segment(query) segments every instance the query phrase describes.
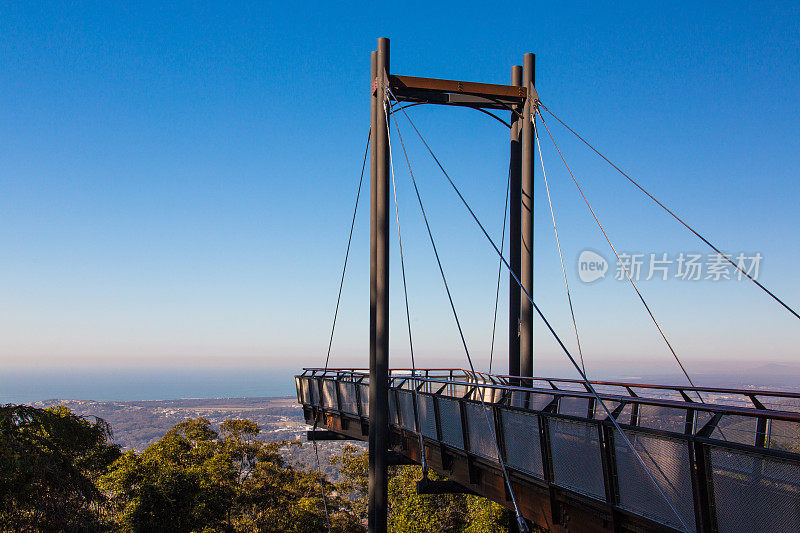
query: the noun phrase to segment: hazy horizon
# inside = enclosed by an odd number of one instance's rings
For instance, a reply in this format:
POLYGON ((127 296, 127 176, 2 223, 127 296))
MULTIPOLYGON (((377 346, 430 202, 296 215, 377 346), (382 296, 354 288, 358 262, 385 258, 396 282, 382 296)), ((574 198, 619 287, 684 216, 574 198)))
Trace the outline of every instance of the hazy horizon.
MULTIPOLYGON (((244 368, 198 365, 191 367, 121 367, 23 368, 7 369, 0 377, 0 403, 29 403, 55 399, 97 401, 139 401, 193 398, 232 398, 286 396, 295 396, 294 375, 301 373, 301 368, 271 368, 255 365, 244 368)), ((709 364, 690 369, 695 383, 700 386, 799 390, 800 386, 800 364, 779 364, 733 363, 721 368, 709 364)), ((610 364, 601 369, 587 369, 591 379, 677 385, 687 384, 684 376, 675 370, 654 372, 651 365, 610 364)), ((542 370, 536 375, 552 377, 578 377, 575 373, 558 372, 557 367, 540 366, 542 370)))
MULTIPOLYGON (((643 9, 636 2, 574 6, 514 4, 494 13, 429 5, 424 20, 387 4, 368 7, 281 4, 197 6, 189 2, 163 6, 26 4, 5 8, 0 19, 0 97, 0 251, 0 367, 3 371, 71 375, 97 366, 111 376, 120 369, 143 373, 226 370, 234 382, 255 367, 262 377, 323 365, 369 122, 369 54, 379 36, 391 37, 393 73, 506 84, 525 51, 537 53, 536 89, 544 103, 727 253, 762 256, 758 279, 793 307, 800 307, 799 184, 800 7, 794 3, 702 5, 685 1, 643 9), (508 31, 513 20, 526 22, 519 31, 508 31)), ((615 278, 613 256, 545 135, 542 150, 588 374, 676 376, 677 365, 631 288, 615 278), (585 249, 598 252, 611 262, 607 278, 588 283, 579 279, 578 259, 585 249)), ((667 280, 643 278, 638 285, 687 369, 698 375, 799 361, 800 323, 748 280, 678 279, 671 270, 667 280)), ((401 126, 475 366, 488 369, 498 260, 403 119, 401 126)), ((408 111, 493 237, 499 238, 503 221, 509 134, 502 125, 470 110, 418 105, 408 111)), ((671 258, 711 252, 552 120, 546 120, 619 252, 671 258)), ((397 145, 395 167, 415 350, 419 367, 468 366, 397 145)), ((368 336, 368 187, 363 188, 330 365, 366 367, 368 336)), ((577 353, 538 155, 534 199, 535 299, 576 357, 577 353)), ((410 366, 398 250, 391 234, 391 365, 410 366)), ((535 326, 536 372, 576 375, 538 319, 535 326)), ((494 368, 504 372, 507 347, 507 274, 502 275, 494 368)), ((211 391, 217 386, 198 377, 196 388, 211 391)))

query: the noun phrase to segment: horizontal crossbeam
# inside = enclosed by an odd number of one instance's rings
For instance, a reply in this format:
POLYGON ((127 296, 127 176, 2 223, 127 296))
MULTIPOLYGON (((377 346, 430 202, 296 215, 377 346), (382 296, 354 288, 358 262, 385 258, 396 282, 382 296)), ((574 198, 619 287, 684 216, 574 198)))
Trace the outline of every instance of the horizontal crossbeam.
POLYGON ((417 494, 422 495, 456 494, 465 494, 476 495, 476 493, 458 483, 451 480, 432 480, 428 478, 423 478, 417 482, 416 488, 417 494))
POLYGON ((306 434, 307 441, 311 442, 316 441, 348 440, 354 440, 342 434, 327 430, 315 430, 311 431, 307 431, 306 434))
POLYGON ((390 466, 407 466, 419 464, 412 460, 407 456, 392 450, 387 453, 387 464, 390 466))
MULTIPOLYGON (((392 95, 396 101, 450 105, 507 110, 511 106, 518 106, 523 104, 527 96, 527 91, 525 87, 439 79, 408 76, 389 75, 389 84, 392 95)), ((374 81, 373 88, 377 85, 374 81)))

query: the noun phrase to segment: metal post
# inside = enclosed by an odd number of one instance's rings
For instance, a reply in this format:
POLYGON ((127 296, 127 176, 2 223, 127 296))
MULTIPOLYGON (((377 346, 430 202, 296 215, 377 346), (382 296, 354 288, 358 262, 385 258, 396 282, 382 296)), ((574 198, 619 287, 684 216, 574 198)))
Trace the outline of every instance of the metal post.
MULTIPOLYGON (((532 120, 532 115, 534 111, 533 93, 535 65, 535 54, 526 53, 523 60, 523 84, 526 88, 528 96, 524 105, 521 128, 521 182, 522 186, 521 205, 521 240, 522 246, 520 268, 520 279, 528 294, 533 295, 533 180, 534 158, 534 136, 532 120)), ((533 376, 533 308, 526 295, 522 292, 520 310, 520 375, 524 377, 533 376)))
POLYGON ((385 104, 389 71, 389 39, 379 38, 373 82, 372 104, 373 114, 373 140, 372 193, 371 235, 374 234, 371 251, 371 301, 374 311, 374 321, 371 325, 371 339, 374 338, 370 355, 370 397, 369 406, 370 416, 369 439, 369 503, 368 532, 373 533, 386 533, 388 524, 388 487, 387 458, 389 430, 388 421, 389 404, 388 399, 389 296, 389 161, 387 118, 385 104))
MULTIPOLYGON (((375 95, 376 89, 375 85, 377 74, 377 51, 371 51, 370 101, 371 114, 370 135, 370 247, 370 287, 369 346, 369 360, 370 376, 368 398, 368 406, 372 405, 371 401, 373 396, 371 383, 375 366, 375 347, 376 279, 376 205, 377 156, 376 147, 377 100, 375 95)), ((365 415, 370 417, 368 440, 370 479, 374 470, 374 434, 371 414, 369 410, 365 415)), ((371 521, 374 512, 372 499, 370 497, 368 505, 368 516, 371 521)))
POLYGON ((716 501, 714 496, 713 479, 713 470, 710 460, 710 447, 697 441, 693 436, 689 441, 689 455, 695 517, 698 532, 714 532, 718 531, 716 512, 716 501))
MULTIPOLYGON (((519 276, 520 272, 521 238, 520 224, 521 218, 521 138, 520 121, 517 114, 522 112, 521 106, 515 106, 515 111, 511 115, 511 142, 509 176, 509 212, 509 262, 510 268, 513 273, 509 273, 509 361, 508 374, 512 376, 520 376, 520 309, 522 293, 514 275, 519 276)), ((522 86, 522 66, 512 66, 512 76, 511 84, 515 86, 522 86)))
MULTIPOLYGON (((523 246, 521 229, 522 191, 522 171, 521 120, 518 114, 523 112, 522 106, 514 106, 510 121, 511 127, 511 146, 509 176, 509 264, 511 272, 509 274, 509 365, 508 374, 512 376, 521 376, 520 332, 521 326, 521 304, 524 296, 517 280, 521 280, 521 258, 523 246)), ((523 76, 523 67, 519 65, 512 66, 511 85, 516 86, 522 86, 523 76)), ((517 533, 521 530, 516 521, 512 520, 510 524, 510 532, 517 533)), ((518 381, 512 380, 511 385, 519 385, 518 381)))

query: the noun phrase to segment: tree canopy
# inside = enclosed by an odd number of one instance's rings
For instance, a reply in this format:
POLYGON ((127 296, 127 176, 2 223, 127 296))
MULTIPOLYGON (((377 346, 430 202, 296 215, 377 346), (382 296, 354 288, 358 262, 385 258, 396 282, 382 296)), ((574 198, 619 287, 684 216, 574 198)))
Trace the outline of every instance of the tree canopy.
MULTIPOLYGON (((481 533, 508 530, 512 514, 501 506, 484 498, 463 494, 421 495, 416 494, 416 482, 422 478, 422 468, 418 466, 390 467, 388 492, 389 500, 389 530, 395 533, 437 533, 441 532, 456 533, 481 533)), ((341 456, 332 458, 333 462, 340 464, 344 480, 341 485, 344 490, 348 491, 356 513, 366 519, 368 486, 368 458, 366 453, 353 446, 346 446, 341 456)), ((444 479, 430 471, 429 476, 433 479, 444 479)))
POLYGON ((91 421, 73 414, 64 407, 40 409, 22 405, 1 405, 0 410, 0 529, 7 531, 51 531, 96 530, 101 528, 102 517, 100 512, 104 499, 96 484, 98 478, 120 455, 119 448, 110 442, 111 428, 100 419, 91 421))
MULTIPOLYGON (((362 449, 349 445, 330 461, 340 475, 338 483, 285 459, 294 456, 302 443, 269 443, 258 439, 260 428, 253 420, 225 420, 216 429, 206 417, 182 421, 142 452, 130 451, 123 453, 111 442, 112 430, 104 421, 77 416, 64 407, 42 409, 26 406, 0 405, 0 531, 13 531, 234 532, 354 532, 365 531, 368 481, 367 455, 362 449), (324 482, 326 496, 323 501, 321 487, 324 482)), ((507 530, 510 514, 500 506, 482 498, 462 494, 426 496, 416 495, 416 483, 421 477, 421 467, 397 467, 390 470, 390 530, 397 533, 416 532, 478 533, 507 530)))
MULTIPOLYGON (((255 439, 260 428, 249 420, 227 420, 221 424, 219 432, 215 431, 207 419, 199 418, 179 423, 160 440, 141 453, 127 452, 111 466, 110 472, 101 478, 101 485, 109 495, 118 528, 130 531, 205 531, 313 532, 327 529, 318 474, 293 468, 287 464, 279 452, 280 443, 266 443, 255 439)), ((350 503, 333 491, 327 501, 332 531, 355 531, 361 527, 351 510, 350 503)))

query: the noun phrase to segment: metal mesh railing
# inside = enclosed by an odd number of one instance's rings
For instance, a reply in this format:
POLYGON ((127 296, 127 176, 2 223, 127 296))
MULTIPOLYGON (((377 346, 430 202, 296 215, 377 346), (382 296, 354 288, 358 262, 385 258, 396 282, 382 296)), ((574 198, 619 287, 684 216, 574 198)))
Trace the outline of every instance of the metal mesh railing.
POLYGON ((361 414, 363 416, 368 416, 369 410, 369 388, 368 384, 362 383, 358 383, 359 391, 359 399, 361 414))
POLYGON ((448 399, 441 397, 437 397, 439 412, 439 421, 441 428, 443 442, 449 445, 460 449, 464 448, 463 432, 460 411, 460 402, 456 400, 448 399))
POLYGON ((787 421, 774 420, 770 422, 769 433, 769 437, 768 444, 770 448, 789 452, 800 453, 800 423, 787 421))
POLYGON ((358 404, 356 396, 356 384, 352 382, 342 382, 338 382, 341 407, 343 412, 354 415, 358 415, 358 404))
POLYGON ((412 431, 416 431, 416 427, 414 407, 414 399, 412 393, 406 390, 399 390, 396 391, 400 417, 400 425, 404 428, 412 431))
POLYGON ((481 456, 496 460, 498 459, 497 450, 497 445, 495 441, 495 430, 493 426, 493 413, 490 407, 485 407, 480 404, 465 402, 463 405, 465 410, 467 423, 469 443, 469 451, 481 456))
POLYGON ((308 378, 307 377, 311 392, 311 402, 317 406, 320 402, 319 389, 320 385, 320 381, 316 379, 313 380, 308 378))
POLYGON ((602 466, 602 460, 599 442, 598 425, 576 421, 551 418, 549 424, 554 482, 556 484, 599 499, 605 499, 604 476, 602 466))
POLYGON ((399 416, 399 412, 397 406, 396 396, 396 392, 390 389, 389 398, 389 417, 390 423, 396 426, 400 426, 401 425, 399 416))
POLYGON ((512 468, 530 474, 539 479, 544 479, 544 474, 539 426, 539 417, 535 414, 512 410, 502 410, 501 414, 507 464, 512 468))
POLYGON ((338 408, 337 397, 335 389, 336 387, 336 381, 329 379, 323 379, 322 382, 322 390, 323 406, 327 408, 332 409, 338 408))
POLYGON ((527 407, 532 410, 537 411, 543 410, 555 400, 555 396, 551 394, 533 393, 529 393, 529 402, 527 407))
POLYGON ((800 531, 800 466, 797 462, 766 457, 749 453, 715 447, 711 450, 711 460, 713 475, 713 489, 719 533, 736 532, 749 532, 800 531))
POLYGON ((660 406, 654 405, 642 405, 639 410, 637 425, 641 427, 662 430, 677 433, 683 433, 686 421, 687 414, 686 409, 660 406))
MULTIPOLYGON (((727 531, 800 531, 800 413, 765 409, 752 391, 715 393, 716 404, 674 400, 675 395, 694 400, 683 388, 636 386, 635 393, 653 397, 623 396, 621 390, 635 391, 624 384, 599 384, 601 401, 611 410, 636 451, 638 459, 608 420, 608 415, 579 384, 546 379, 528 381, 547 388, 532 388, 513 384, 505 377, 451 370, 419 370, 413 378, 410 372, 393 372, 390 382, 390 423, 397 428, 421 434, 430 444, 499 464, 498 448, 508 469, 560 490, 573 492, 680 531, 685 523, 690 529, 727 531), (729 405, 750 402, 752 406, 725 405, 725 395, 733 397, 729 405)), ((319 410, 365 419, 369 414, 369 389, 367 373, 334 369, 327 371, 311 370, 296 378, 298 400, 311 410, 306 420, 326 420, 319 410)), ((790 404, 795 399, 792 395, 774 392, 761 396, 790 404)))
POLYGON ((587 417, 592 399, 581 397, 564 397, 559 400, 558 409, 558 413, 578 417, 587 417))
POLYGON ((744 444, 753 444, 756 438, 758 420, 754 417, 749 417, 734 415, 720 420, 711 437, 729 442, 744 444))
MULTIPOLYGON (((681 515, 682 521, 693 528, 695 523, 692 497, 686 497, 692 494, 691 465, 689 458, 689 446, 687 441, 665 437, 648 435, 637 432, 630 431, 626 434, 639 455, 663 491, 681 515)), ((680 529, 681 523, 675 513, 668 505, 631 451, 616 433, 614 440, 618 477, 620 506, 636 513, 653 519, 680 529)))
POLYGON ((302 403, 310 404, 313 403, 313 399, 310 388, 311 386, 311 379, 302 377, 296 377, 296 383, 298 395, 298 400, 302 403))
POLYGON ((438 439, 434 402, 435 401, 434 397, 426 394, 418 394, 418 405, 421 430, 423 436, 433 440, 438 439))

